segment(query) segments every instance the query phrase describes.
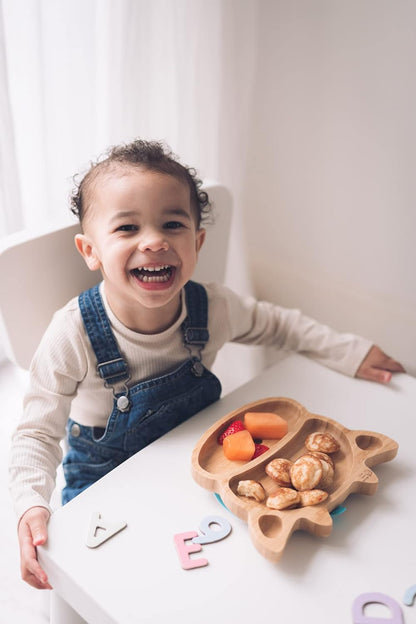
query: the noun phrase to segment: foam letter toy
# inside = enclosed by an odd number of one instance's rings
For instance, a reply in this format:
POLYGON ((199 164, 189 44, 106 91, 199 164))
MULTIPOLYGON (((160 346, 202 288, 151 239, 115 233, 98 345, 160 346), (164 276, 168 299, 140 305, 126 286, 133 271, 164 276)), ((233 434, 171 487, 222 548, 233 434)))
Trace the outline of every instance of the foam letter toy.
POLYGON ((374 592, 362 594, 355 599, 352 609, 353 619, 353 624, 404 624, 403 614, 399 605, 390 597, 381 593, 374 592), (392 618, 388 619, 383 617, 371 617, 364 614, 363 610, 367 604, 371 604, 376 603, 384 605, 388 607, 392 614, 392 618))
POLYGON ((190 531, 188 532, 174 535, 174 542, 181 562, 182 568, 186 570, 201 567, 208 565, 208 560, 203 558, 197 559, 190 559, 189 554, 202 551, 202 545, 192 543, 190 544, 185 544, 185 541, 190 540, 198 535, 196 531, 190 531))
POLYGON ((404 595, 403 601, 405 605, 410 606, 412 606, 416 595, 416 585, 413 585, 407 589, 404 595))
POLYGON ((124 521, 120 521, 112 522, 102 519, 100 512, 94 512, 91 517, 86 543, 89 548, 94 548, 100 545, 117 533, 125 528, 128 524, 124 521))
POLYGON ((199 528, 203 535, 196 537, 191 541, 195 544, 206 544, 216 542, 228 536, 231 531, 231 524, 223 518, 214 515, 212 516, 207 516, 202 520, 199 528), (220 527, 214 530, 210 528, 211 523, 220 527))

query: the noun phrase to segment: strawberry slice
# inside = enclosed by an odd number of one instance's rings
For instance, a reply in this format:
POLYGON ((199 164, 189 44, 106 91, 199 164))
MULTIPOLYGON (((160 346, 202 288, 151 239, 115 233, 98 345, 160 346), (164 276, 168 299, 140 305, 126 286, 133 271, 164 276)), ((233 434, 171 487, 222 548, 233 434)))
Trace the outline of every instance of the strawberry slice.
POLYGON ((255 443, 255 450, 253 455, 251 459, 254 459, 258 457, 268 450, 269 450, 269 447, 267 445, 255 443))
POLYGON ((243 430, 246 428, 241 420, 236 420, 231 423, 227 428, 218 438, 218 444, 222 445, 225 438, 226 437, 233 434, 243 430))

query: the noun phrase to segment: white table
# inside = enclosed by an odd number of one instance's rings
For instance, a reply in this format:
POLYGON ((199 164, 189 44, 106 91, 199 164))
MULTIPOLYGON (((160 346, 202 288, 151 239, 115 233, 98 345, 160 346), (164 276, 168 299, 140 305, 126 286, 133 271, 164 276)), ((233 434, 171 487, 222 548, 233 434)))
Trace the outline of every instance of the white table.
MULTIPOLYGON (((91 624, 176 623, 245 623, 273 621, 288 624, 352 624, 351 608, 354 599, 363 593, 380 592, 391 597, 401 606, 406 624, 416 623, 416 606, 404 606, 404 591, 416 584, 415 495, 416 454, 416 379, 404 374, 396 375, 388 386, 347 378, 298 355, 291 355, 133 457, 53 515, 50 521, 48 545, 39 549, 39 559, 47 571, 54 590, 91 624), (349 429, 362 429, 383 433, 399 442, 399 451, 395 460, 373 467, 380 481, 378 490, 374 496, 351 495, 345 503, 347 511, 336 519, 330 537, 322 538, 298 531, 292 535, 279 562, 274 564, 262 557, 251 543, 246 524, 219 504, 214 494, 198 486, 191 477, 190 462, 193 448, 206 429, 225 414, 249 402, 272 396, 292 397, 305 406, 309 411, 335 419, 349 429), (210 515, 221 516, 232 524, 232 533, 221 541, 203 546, 202 552, 193 556, 208 558, 208 566, 190 570, 182 569, 173 541, 174 534, 198 530, 201 520, 210 515), (90 517, 95 510, 108 519, 125 519, 128 527, 97 548, 91 550, 84 544, 90 517)), ((386 608, 372 606, 366 615, 387 615, 386 608)))

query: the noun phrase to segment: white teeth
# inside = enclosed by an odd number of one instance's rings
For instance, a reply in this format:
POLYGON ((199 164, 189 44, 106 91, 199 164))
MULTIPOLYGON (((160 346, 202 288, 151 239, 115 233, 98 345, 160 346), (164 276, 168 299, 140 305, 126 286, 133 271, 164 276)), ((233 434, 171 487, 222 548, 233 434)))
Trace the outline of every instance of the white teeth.
POLYGON ((146 276, 146 275, 142 277, 142 281, 145 282, 164 282, 168 281, 169 277, 170 276, 146 276))
POLYGON ((144 282, 155 282, 159 283, 169 281, 170 277, 171 277, 173 268, 169 265, 158 265, 156 266, 145 266, 135 269, 133 272, 138 280, 144 282))
POLYGON ((154 267, 148 266, 150 267, 142 267, 140 270, 144 271, 155 272, 168 269, 169 267, 169 265, 161 265, 163 266, 154 267))

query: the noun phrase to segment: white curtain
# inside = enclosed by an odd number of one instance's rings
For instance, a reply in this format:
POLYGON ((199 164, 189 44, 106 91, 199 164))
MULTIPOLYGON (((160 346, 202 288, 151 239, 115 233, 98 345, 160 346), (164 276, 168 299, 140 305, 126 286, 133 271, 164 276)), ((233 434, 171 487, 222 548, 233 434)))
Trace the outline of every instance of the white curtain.
POLYGON ((187 164, 195 166, 203 176, 234 184, 245 157, 244 148, 245 124, 248 115, 255 53, 254 44, 256 2, 247 0, 2 0, 8 76, 2 72, 2 93, 9 95, 14 123, 11 127, 6 111, 2 111, 2 121, 14 134, 22 200, 23 225, 31 226, 42 220, 66 215, 71 176, 111 144, 137 137, 165 139, 187 164))
POLYGON ((0 143, 0 235, 22 228, 22 219, 19 183, 15 149, 14 131, 8 86, 8 76, 4 35, 3 15, 0 11, 0 134, 1 138, 0 143))
POLYGON ((2 234, 20 227, 34 228, 43 222, 70 220, 68 198, 73 175, 86 167, 110 145, 137 137, 165 140, 187 165, 194 166, 203 178, 217 180, 230 188, 236 201, 228 279, 236 290, 246 291, 249 287, 241 246, 239 206, 246 152, 247 128, 252 100, 256 47, 257 0, 1 0, 1 131, 2 234))

